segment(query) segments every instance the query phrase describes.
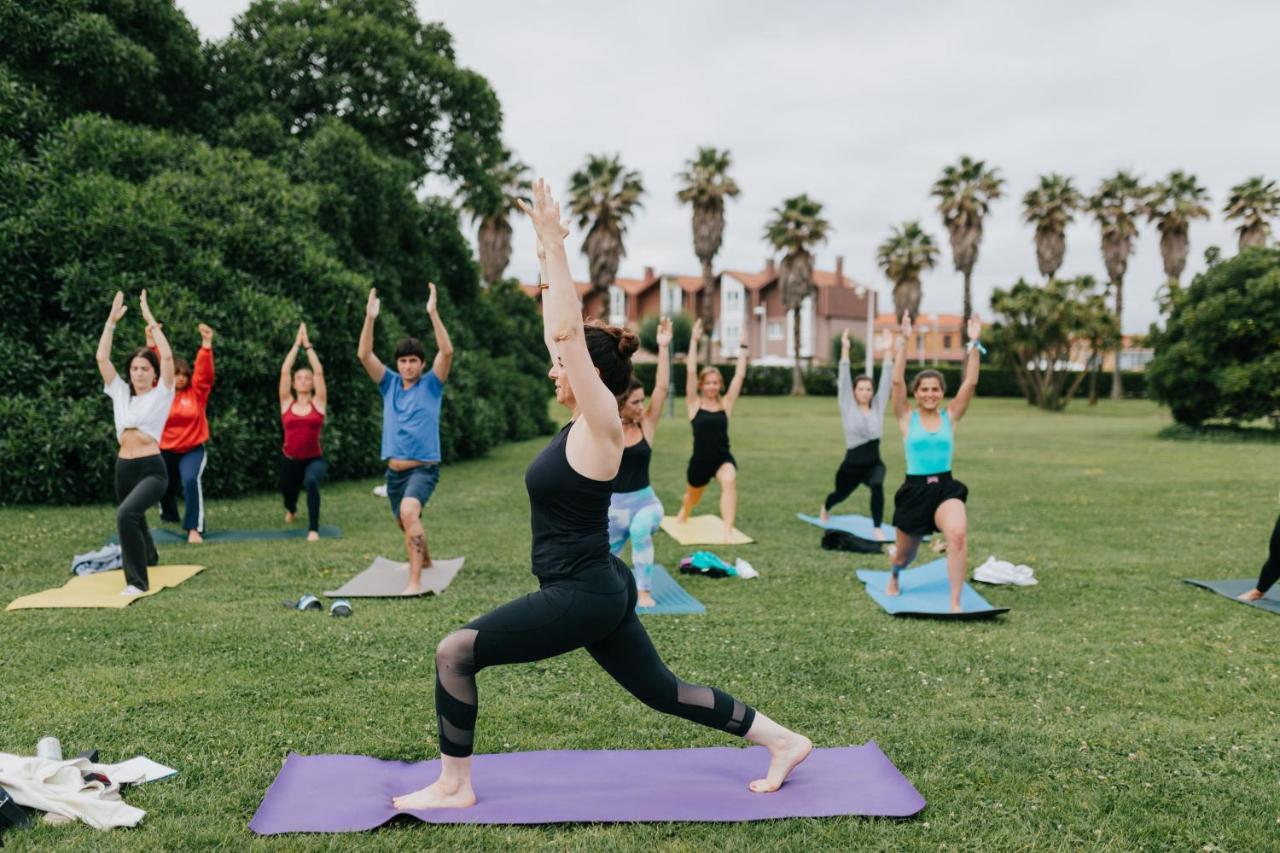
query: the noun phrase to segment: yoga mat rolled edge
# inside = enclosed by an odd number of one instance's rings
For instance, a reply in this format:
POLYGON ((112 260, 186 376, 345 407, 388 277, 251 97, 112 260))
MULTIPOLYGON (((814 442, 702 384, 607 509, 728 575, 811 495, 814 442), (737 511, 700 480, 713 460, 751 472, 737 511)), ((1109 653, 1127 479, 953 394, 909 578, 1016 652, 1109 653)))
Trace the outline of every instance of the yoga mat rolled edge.
POLYGON ((1280 614, 1280 586, 1274 587, 1260 600, 1251 602, 1240 601, 1236 596, 1249 590, 1256 588, 1257 579, 1242 579, 1208 580, 1183 578, 1184 583, 1212 591, 1239 604, 1246 605, 1272 613, 1280 614))

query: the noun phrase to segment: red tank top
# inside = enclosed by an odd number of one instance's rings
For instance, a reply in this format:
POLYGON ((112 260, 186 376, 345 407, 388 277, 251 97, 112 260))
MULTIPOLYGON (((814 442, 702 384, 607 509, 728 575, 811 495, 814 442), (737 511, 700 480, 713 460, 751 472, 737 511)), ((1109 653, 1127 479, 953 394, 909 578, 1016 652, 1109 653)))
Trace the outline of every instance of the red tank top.
POLYGON ((324 426, 325 416, 313 404, 308 415, 298 415, 293 412, 292 405, 284 410, 281 415, 284 433, 284 441, 283 452, 285 456, 294 459, 309 459, 321 456, 320 436, 324 426))

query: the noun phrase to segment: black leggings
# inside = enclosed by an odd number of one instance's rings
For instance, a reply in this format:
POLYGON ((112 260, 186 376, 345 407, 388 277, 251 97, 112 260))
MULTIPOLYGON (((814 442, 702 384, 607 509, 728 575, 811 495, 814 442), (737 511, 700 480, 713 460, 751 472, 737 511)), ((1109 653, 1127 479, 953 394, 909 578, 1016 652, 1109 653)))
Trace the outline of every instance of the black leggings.
POLYGON ((501 606, 445 637, 436 652, 436 705, 442 754, 455 757, 471 756, 477 711, 476 673, 487 666, 538 661, 583 647, 624 688, 653 709, 736 735, 745 735, 754 721, 754 710, 715 688, 682 682, 664 665, 635 612, 637 593, 631 571, 617 557, 568 579, 543 582, 540 590, 501 606))
POLYGON ((1268 557, 1261 570, 1256 589, 1265 594, 1280 578, 1280 517, 1278 517, 1271 536, 1268 557))
POLYGON ((328 468, 323 456, 300 460, 281 455, 280 460, 280 486, 286 510, 291 513, 297 513, 297 501, 300 490, 306 488, 309 531, 318 531, 320 515, 320 485, 328 468))
POLYGON ((157 455, 133 459, 116 458, 114 482, 117 503, 117 528, 126 582, 143 591, 149 588, 147 566, 158 564, 158 554, 145 519, 145 512, 160 501, 167 489, 168 477, 165 464, 161 456, 157 455))
POLYGON ((861 484, 867 485, 871 494, 871 516, 875 526, 879 527, 883 522, 885 502, 883 483, 887 472, 879 457, 878 451, 868 455, 864 445, 848 450, 835 476, 835 488, 827 497, 824 505, 828 511, 843 501, 861 484))

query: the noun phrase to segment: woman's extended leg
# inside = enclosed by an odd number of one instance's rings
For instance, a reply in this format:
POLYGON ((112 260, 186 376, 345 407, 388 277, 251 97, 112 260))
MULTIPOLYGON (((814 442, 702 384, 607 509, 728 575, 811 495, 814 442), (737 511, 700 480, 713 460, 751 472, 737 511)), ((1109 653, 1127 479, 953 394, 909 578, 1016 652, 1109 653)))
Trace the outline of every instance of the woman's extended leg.
POLYGON ((158 456, 129 460, 117 460, 115 475, 115 489, 118 501, 117 516, 117 528, 122 554, 122 561, 127 585, 145 592, 149 587, 148 564, 154 561, 155 548, 146 526, 145 512, 162 498, 168 485, 167 475, 163 460, 158 456))
POLYGON ((736 518, 737 499, 736 478, 736 466, 729 461, 720 466, 716 473, 715 477, 721 488, 720 508, 721 512, 721 517, 724 523, 724 542, 729 543, 732 539, 732 535, 736 518))
POLYGON ((881 463, 873 467, 866 481, 871 494, 870 503, 871 516, 873 523, 874 539, 883 540, 883 534, 881 527, 883 522, 885 502, 883 483, 886 475, 886 469, 881 463))
POLYGON ((820 517, 823 522, 829 521, 830 510, 850 496, 859 483, 858 466, 851 464, 847 453, 835 475, 835 485, 833 491, 829 493, 824 502, 820 517))
POLYGON ((327 470, 327 464, 323 457, 318 457, 310 460, 306 463, 303 476, 303 487, 306 491, 308 516, 308 540, 313 541, 319 540, 320 508, 321 501, 320 487, 327 470))
POLYGON ((687 485, 681 508, 678 514, 677 518, 680 523, 686 523, 689 519, 693 510, 701 500, 706 488, 706 484, 696 487, 691 485, 687 485))
POLYGON ((656 603, 652 596, 652 580, 654 561, 653 535, 660 527, 663 514, 663 506, 656 499, 649 502, 637 511, 631 520, 629 533, 632 544, 633 571, 638 593, 638 607, 653 607, 656 603))
POLYGON ((967 572, 967 514, 965 502, 954 498, 941 502, 935 514, 935 523, 945 538, 947 546, 947 567, 951 598, 951 612, 956 613, 963 612, 961 605, 961 595, 967 572))
POLYGON ((180 485, 184 496, 184 511, 183 528, 190 533, 195 532, 195 537, 189 536, 189 541, 199 542, 205 527, 205 511, 202 486, 202 476, 207 460, 206 450, 203 445, 183 454, 178 461, 178 468, 181 481, 180 485))
POLYGON ((1271 536, 1268 557, 1262 567, 1255 589, 1242 594, 1238 598, 1244 601, 1253 601, 1262 598, 1280 577, 1280 517, 1278 517, 1271 536))
POLYGON ((899 528, 896 533, 896 542, 891 558, 891 576, 886 587, 886 594, 893 596, 900 595, 899 573, 913 561, 923 537, 906 534, 899 528))
POLYGON ((296 520, 297 510, 297 501, 305 473, 305 467, 297 461, 281 454, 280 461, 280 487, 284 505, 286 512, 285 523, 292 523, 296 520))

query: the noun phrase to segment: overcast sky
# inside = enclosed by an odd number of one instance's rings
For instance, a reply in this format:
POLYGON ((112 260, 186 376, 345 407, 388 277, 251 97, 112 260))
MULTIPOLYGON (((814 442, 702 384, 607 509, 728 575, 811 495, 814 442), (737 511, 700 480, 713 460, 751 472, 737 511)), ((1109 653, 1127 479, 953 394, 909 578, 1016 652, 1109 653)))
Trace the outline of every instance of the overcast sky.
MULTIPOLYGON (((657 0, 640 3, 445 0, 417 3, 422 18, 443 21, 454 37, 459 61, 486 76, 502 101, 506 142, 560 193, 589 152, 620 153, 626 165, 641 172, 648 190, 643 209, 629 231, 620 275, 639 277, 645 264, 667 272, 697 274, 687 211, 675 201, 676 173, 701 144, 731 149, 742 196, 730 205, 719 268, 757 270, 770 252, 760 236, 771 208, 802 191, 822 202, 835 232, 817 254, 821 269, 843 254, 847 274, 880 290, 887 306, 890 287, 875 265, 874 249, 896 223, 919 217, 943 249, 940 267, 924 276, 924 312, 960 311, 962 284, 928 190, 942 168, 965 153, 999 166, 1007 180, 1005 197, 992 208, 974 277, 976 308, 986 312, 990 289, 1037 276, 1031 228, 1021 222, 1020 199, 1042 173, 1061 171, 1090 193, 1102 177, 1124 167, 1153 180, 1178 167, 1193 172, 1210 189, 1213 218, 1193 225, 1187 278, 1203 266, 1203 249, 1214 244, 1234 253, 1237 238, 1220 213, 1230 186, 1254 174, 1280 179, 1280 119, 1276 107, 1280 2, 1104 2, 1044 3, 704 2, 657 0)), ((1127 278, 1124 330, 1142 332, 1158 316, 1153 294, 1163 279, 1156 232, 1144 226, 1127 278)), ((248 0, 177 0, 206 40, 224 38, 248 0)), ((1104 275, 1095 225, 1081 217, 1069 230, 1063 275, 1104 275)), ((512 272, 529 281, 536 271, 530 230, 517 222, 512 272)), ((580 232, 570 237, 575 276, 586 279, 580 232)))

